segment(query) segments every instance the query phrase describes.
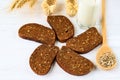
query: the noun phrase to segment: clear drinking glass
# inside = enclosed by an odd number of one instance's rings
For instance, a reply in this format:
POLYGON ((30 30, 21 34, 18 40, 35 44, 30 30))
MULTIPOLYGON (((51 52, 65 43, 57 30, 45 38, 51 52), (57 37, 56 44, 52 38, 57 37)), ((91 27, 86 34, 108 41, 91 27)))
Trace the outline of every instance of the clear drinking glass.
POLYGON ((99 16, 99 2, 96 0, 79 0, 79 2, 78 0, 79 4, 77 16, 77 22, 80 27, 81 28, 86 29, 90 27, 95 27, 97 21, 99 16))

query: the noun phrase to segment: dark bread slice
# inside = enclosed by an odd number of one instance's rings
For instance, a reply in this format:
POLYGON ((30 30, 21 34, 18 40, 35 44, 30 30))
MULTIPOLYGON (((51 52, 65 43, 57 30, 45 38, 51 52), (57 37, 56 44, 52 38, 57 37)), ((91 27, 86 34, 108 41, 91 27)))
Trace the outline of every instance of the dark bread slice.
POLYGON ((70 74, 79 76, 87 74, 92 71, 93 67, 94 69, 94 64, 89 60, 81 56, 77 53, 72 50, 71 49, 64 46, 62 48, 57 55, 56 58, 58 65, 65 71, 70 74))
POLYGON ((48 16, 47 19, 48 22, 55 32, 59 41, 62 42, 64 42, 70 38, 72 38, 74 34, 74 27, 70 20, 66 17, 61 15, 57 15, 59 16, 48 16))
POLYGON ((42 25, 35 23, 29 23, 31 24, 26 24, 22 26, 19 30, 19 32, 18 32, 20 37, 26 39, 39 42, 46 44, 54 45, 53 44, 55 43, 56 37, 55 32, 51 29, 42 25))
POLYGON ((90 51, 96 47, 100 44, 102 43, 102 37, 98 32, 96 28, 93 27, 89 29, 85 32, 81 34, 76 37, 70 39, 66 42, 66 46, 77 52, 82 53, 86 53, 90 51))
POLYGON ((43 44, 45 45, 42 45, 36 48, 34 52, 32 54, 30 58, 29 63, 31 68, 36 74, 40 75, 44 75, 48 73, 55 58, 59 50, 59 48, 55 46, 47 45, 43 44))

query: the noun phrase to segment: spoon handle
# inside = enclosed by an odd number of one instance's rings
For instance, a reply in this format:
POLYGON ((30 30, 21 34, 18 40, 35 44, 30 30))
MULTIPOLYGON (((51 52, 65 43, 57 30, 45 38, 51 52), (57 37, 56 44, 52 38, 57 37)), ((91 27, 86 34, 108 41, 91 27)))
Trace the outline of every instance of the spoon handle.
POLYGON ((106 44, 107 42, 106 29, 106 0, 102 0, 102 32, 103 40, 103 44, 106 44))

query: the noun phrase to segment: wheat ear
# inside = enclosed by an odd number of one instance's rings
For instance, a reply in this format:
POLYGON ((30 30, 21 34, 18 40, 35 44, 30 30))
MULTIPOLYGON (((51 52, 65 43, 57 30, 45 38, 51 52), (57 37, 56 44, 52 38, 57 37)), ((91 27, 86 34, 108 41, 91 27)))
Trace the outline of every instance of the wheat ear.
POLYGON ((17 8, 21 8, 24 4, 30 1, 31 0, 22 0, 18 3, 17 8))
POLYGON ((10 8, 11 10, 15 9, 16 5, 18 4, 20 0, 14 0, 10 8))

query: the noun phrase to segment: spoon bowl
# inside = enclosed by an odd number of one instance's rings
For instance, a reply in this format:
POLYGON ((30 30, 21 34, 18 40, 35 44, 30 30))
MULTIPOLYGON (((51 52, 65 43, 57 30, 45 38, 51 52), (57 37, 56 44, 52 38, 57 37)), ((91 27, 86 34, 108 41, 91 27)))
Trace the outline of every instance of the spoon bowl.
POLYGON ((107 45, 102 45, 102 46, 98 51, 98 55, 97 53, 96 60, 97 64, 101 69, 105 70, 109 70, 113 69, 116 65, 116 58, 111 48, 107 45))

